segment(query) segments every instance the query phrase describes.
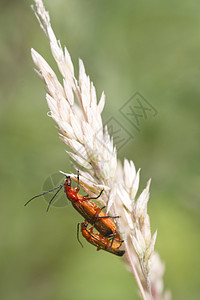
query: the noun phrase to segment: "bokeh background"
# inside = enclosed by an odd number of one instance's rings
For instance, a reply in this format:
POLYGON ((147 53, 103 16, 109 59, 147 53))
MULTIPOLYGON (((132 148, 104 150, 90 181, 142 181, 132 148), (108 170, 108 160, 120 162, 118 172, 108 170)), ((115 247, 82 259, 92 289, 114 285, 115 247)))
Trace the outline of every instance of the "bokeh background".
MULTIPOLYGON (((152 177, 151 194, 149 208, 152 230, 158 229, 156 248, 166 265, 165 287, 171 289, 173 300, 200 299, 200 279, 199 275, 200 257, 199 227, 200 223, 199 180, 200 161, 199 157, 200 139, 199 121, 200 101, 200 2, 196 0, 151 1, 87 0, 46 0, 45 4, 51 15, 53 29, 63 45, 67 46, 71 54, 77 74, 79 56, 83 59, 88 73, 97 88, 98 96, 105 90, 107 100, 103 116, 105 122, 112 117, 116 118, 134 138, 130 140, 119 150, 119 158, 123 161, 124 157, 134 160, 137 169, 142 167, 140 191, 144 188, 148 179, 152 177), (141 122, 139 132, 121 115, 120 109, 135 92, 139 92, 159 111, 155 117, 151 116, 141 122)), ((1 134, 0 183, 0 299, 11 300, 28 300, 125 299, 139 299, 135 282, 132 276, 125 268, 123 261, 103 251, 97 253, 93 247, 84 243, 85 247, 81 248, 76 239, 76 225, 81 219, 66 199, 66 207, 60 208, 52 207, 47 215, 45 199, 39 199, 25 208, 22 206, 31 197, 40 192, 47 177, 61 170, 66 171, 74 171, 65 152, 66 147, 59 139, 53 121, 48 117, 43 84, 33 71, 33 64, 29 53, 32 46, 43 55, 52 66, 56 67, 49 50, 47 41, 30 8, 31 1, 16 1, 0 0, 0 130, 1 134)))

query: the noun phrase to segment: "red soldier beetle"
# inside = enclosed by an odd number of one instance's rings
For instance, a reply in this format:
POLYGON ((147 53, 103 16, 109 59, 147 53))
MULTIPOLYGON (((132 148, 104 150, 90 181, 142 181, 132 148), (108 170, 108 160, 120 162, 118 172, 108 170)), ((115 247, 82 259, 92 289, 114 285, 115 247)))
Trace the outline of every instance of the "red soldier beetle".
POLYGON ((78 223, 77 237, 79 242, 83 246, 79 239, 79 234, 78 236, 79 230, 79 225, 81 225, 81 231, 84 238, 91 244, 97 247, 97 250, 103 250, 109 252, 118 256, 123 256, 125 252, 124 250, 119 250, 119 247, 122 245, 123 241, 119 240, 118 240, 114 238, 110 240, 109 238, 103 236, 102 234, 93 232, 93 227, 88 228, 88 224, 90 224, 86 221, 83 223, 78 223))
POLYGON ((71 202, 73 206, 84 218, 89 223, 93 225, 93 227, 97 229, 97 231, 105 237, 112 237, 116 238, 120 241, 120 236, 118 232, 117 231, 114 221, 111 219, 118 218, 120 217, 118 216, 109 216, 104 213, 101 208, 97 206, 94 202, 88 200, 97 199, 102 195, 103 189, 97 197, 93 197, 83 196, 78 193, 80 189, 79 184, 79 173, 78 171, 77 180, 77 186, 74 188, 71 187, 71 180, 70 176, 67 176, 64 186, 65 192, 67 197, 71 202))
POLYGON ((25 206, 31 201, 36 198, 46 194, 57 189, 58 189, 54 195, 49 202, 47 209, 48 212, 51 204, 56 196, 64 185, 64 190, 68 199, 70 200, 74 208, 83 216, 86 221, 92 225, 92 229, 96 228, 99 233, 104 237, 108 238, 108 237, 122 242, 118 233, 114 222, 112 219, 120 217, 118 216, 109 216, 104 213, 101 208, 97 206, 94 202, 89 200, 97 199, 102 195, 103 189, 99 195, 95 197, 83 196, 78 193, 80 189, 79 184, 79 172, 78 170, 77 179, 77 186, 73 188, 71 186, 71 180, 70 176, 67 176, 65 182, 57 187, 54 188, 48 191, 35 196, 25 203, 25 206))

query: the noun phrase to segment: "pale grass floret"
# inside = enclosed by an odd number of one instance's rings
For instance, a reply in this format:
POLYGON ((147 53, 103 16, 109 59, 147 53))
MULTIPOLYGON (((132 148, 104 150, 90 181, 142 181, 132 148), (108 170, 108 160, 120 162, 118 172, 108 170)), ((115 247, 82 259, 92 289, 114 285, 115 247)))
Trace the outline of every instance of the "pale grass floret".
MULTIPOLYGON (((86 74, 83 62, 79 59, 79 74, 78 81, 75 77, 73 64, 69 53, 65 46, 63 50, 52 29, 48 12, 45 9, 42 0, 35 0, 36 8, 35 14, 39 22, 49 41, 52 53, 63 79, 62 84, 59 82, 55 73, 41 55, 33 49, 31 49, 32 58, 37 68, 37 73, 44 82, 47 90, 46 99, 50 110, 49 114, 57 124, 59 133, 61 140, 73 151, 66 151, 74 162, 79 165, 80 171, 80 183, 86 193, 92 196, 97 195, 104 188, 104 192, 99 200, 107 206, 107 213, 120 215, 120 219, 116 220, 116 224, 124 241, 126 253, 125 258, 128 268, 134 273, 141 295, 143 299, 170 300, 170 294, 163 295, 163 279, 164 267, 158 255, 154 250, 157 234, 157 230, 151 237, 150 221, 147 211, 147 205, 149 198, 150 179, 146 187, 140 195, 136 198, 139 186, 139 181, 140 169, 136 172, 134 163, 125 159, 123 168, 117 160, 116 148, 113 145, 113 139, 109 135, 107 128, 103 128, 101 115, 105 102, 105 96, 103 92, 98 103, 94 85, 86 74)), ((77 180, 76 174, 61 173, 71 176, 73 180, 77 180)))

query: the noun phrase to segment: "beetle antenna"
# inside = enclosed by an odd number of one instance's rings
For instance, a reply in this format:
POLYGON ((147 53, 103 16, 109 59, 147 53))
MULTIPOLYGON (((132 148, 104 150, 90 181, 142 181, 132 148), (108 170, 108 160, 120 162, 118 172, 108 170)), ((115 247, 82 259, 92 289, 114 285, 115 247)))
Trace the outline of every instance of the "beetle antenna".
POLYGON ((77 226, 77 239, 80 244, 82 247, 83 248, 84 247, 80 240, 79 236, 80 226, 81 223, 78 223, 77 226))
POLYGON ((38 197, 42 196, 59 188, 64 186, 64 184, 62 184, 48 191, 42 193, 33 197, 24 204, 24 206, 25 206, 34 199, 38 197))
POLYGON ((49 202, 47 209, 47 213, 53 200, 62 188, 64 185, 65 184, 61 184, 59 188, 49 202))
POLYGON ((77 171, 77 186, 79 189, 79 168, 77 171))

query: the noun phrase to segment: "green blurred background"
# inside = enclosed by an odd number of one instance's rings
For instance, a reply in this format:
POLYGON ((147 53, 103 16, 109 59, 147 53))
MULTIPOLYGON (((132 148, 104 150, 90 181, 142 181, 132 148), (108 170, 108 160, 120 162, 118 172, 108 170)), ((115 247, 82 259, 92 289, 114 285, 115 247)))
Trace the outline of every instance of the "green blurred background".
MULTIPOLYGON (((173 300, 200 299, 199 259, 200 247, 199 233, 200 207, 199 197, 200 163, 199 155, 200 141, 199 129, 200 91, 200 2, 196 0, 153 1, 85 0, 45 0, 46 7, 50 12, 53 28, 57 36, 70 52, 77 72, 78 68, 78 56, 83 59, 88 73, 97 88, 98 96, 105 90, 107 100, 103 117, 105 121, 114 116, 134 137, 119 152, 120 159, 128 158, 133 160, 137 168, 142 167, 140 191, 144 188, 148 179, 152 177, 151 194, 149 208, 152 230, 159 229, 156 247, 166 264, 165 287, 171 289, 173 300), (148 118, 141 124, 140 133, 136 132, 131 124, 118 111, 137 90, 158 110, 157 116, 148 118)), ((82 249, 76 239, 76 225, 81 219, 69 203, 65 208, 53 208, 46 214, 46 201, 39 199, 24 209, 23 204, 32 196, 40 192, 45 179, 59 170, 73 171, 65 151, 66 147, 59 139, 53 121, 47 117, 47 109, 43 84, 33 71, 33 65, 30 54, 30 47, 34 48, 45 57, 50 64, 55 67, 47 41, 30 8, 31 1, 1 1, 0 20, 0 126, 1 136, 0 177, 0 299, 14 300, 115 299, 139 299, 135 282, 131 274, 126 271, 123 261, 107 253, 101 252, 97 253, 91 245, 87 245, 82 249)))

